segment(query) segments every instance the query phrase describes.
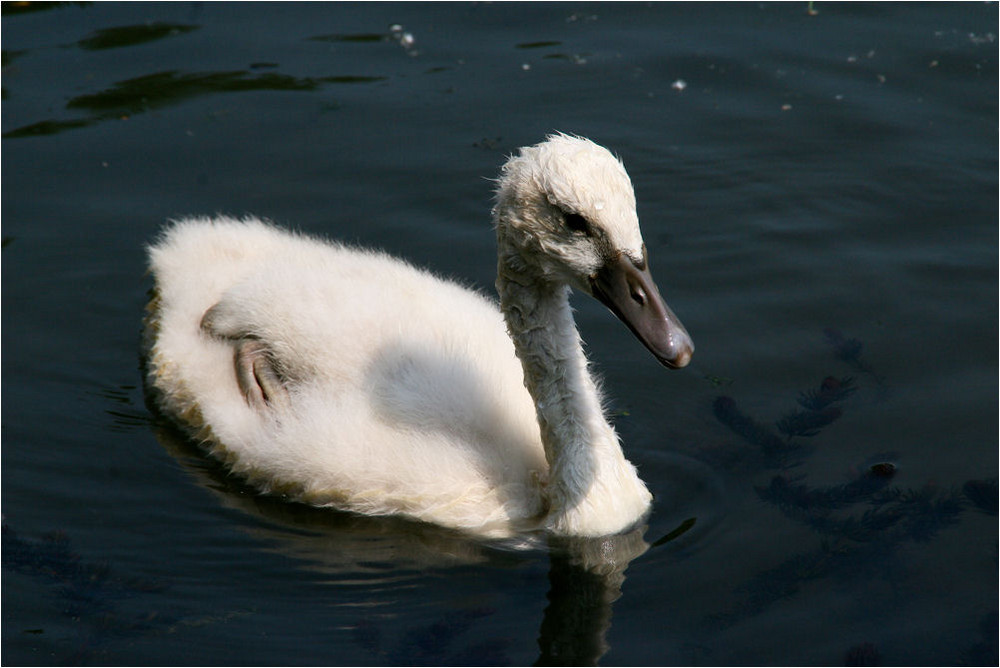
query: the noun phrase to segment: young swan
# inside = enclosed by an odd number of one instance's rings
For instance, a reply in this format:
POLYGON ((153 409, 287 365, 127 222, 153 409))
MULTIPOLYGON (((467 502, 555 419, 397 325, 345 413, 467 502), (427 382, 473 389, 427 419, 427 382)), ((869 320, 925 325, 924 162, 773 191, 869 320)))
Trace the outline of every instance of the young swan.
POLYGON ((264 491, 283 494, 294 500, 370 514, 400 514, 486 536, 504 536, 542 528, 559 535, 600 536, 627 530, 647 512, 651 496, 623 454, 616 433, 603 414, 599 390, 589 371, 568 301, 571 286, 605 303, 663 364, 675 369, 687 365, 693 351, 692 340, 661 298, 649 272, 630 181, 622 165, 607 150, 583 138, 557 135, 512 157, 502 168, 494 213, 497 237, 500 308, 480 294, 380 253, 350 248, 286 232, 255 219, 184 219, 171 224, 148 252, 156 289, 147 321, 149 386, 161 409, 187 428, 234 471, 264 491))

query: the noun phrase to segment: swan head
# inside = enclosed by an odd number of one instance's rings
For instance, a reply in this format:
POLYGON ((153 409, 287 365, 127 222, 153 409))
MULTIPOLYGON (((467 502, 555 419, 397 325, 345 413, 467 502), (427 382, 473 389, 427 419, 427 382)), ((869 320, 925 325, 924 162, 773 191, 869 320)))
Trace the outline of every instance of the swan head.
POLYGON ((687 366, 694 349, 692 339, 662 298, 650 272, 646 249, 641 235, 632 184, 622 163, 608 150, 585 138, 556 133, 537 145, 522 148, 504 164, 498 183, 494 219, 500 244, 500 263, 517 273, 531 275, 536 282, 568 285, 598 299, 622 320, 659 361, 672 369, 687 366))

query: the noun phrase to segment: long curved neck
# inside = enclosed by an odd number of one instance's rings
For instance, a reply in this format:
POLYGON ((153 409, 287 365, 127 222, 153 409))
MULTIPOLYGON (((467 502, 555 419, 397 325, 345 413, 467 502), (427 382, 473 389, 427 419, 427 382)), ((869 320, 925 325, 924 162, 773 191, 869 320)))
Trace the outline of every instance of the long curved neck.
POLYGON ((622 452, 617 435, 604 416, 600 393, 590 373, 569 303, 570 290, 567 285, 546 282, 502 248, 498 268, 497 288, 508 329, 524 371, 525 385, 534 400, 545 453, 550 469, 546 491, 550 506, 547 527, 555 533, 578 535, 606 535, 624 530, 636 522, 647 510, 651 496, 622 452))

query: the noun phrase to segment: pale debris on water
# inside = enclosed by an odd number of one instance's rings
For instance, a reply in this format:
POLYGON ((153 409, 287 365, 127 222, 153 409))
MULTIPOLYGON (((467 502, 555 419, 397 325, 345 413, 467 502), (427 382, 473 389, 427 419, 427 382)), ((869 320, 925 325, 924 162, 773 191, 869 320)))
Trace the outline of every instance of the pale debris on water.
MULTIPOLYGON (((860 61, 860 57, 854 54, 852 54, 847 57, 847 63, 856 63, 860 61)), ((865 54, 865 58, 869 59, 869 60, 874 58, 877 52, 873 49, 871 49, 865 54)))
POLYGON ((682 91, 686 89, 687 85, 686 81, 682 79, 677 79, 671 84, 671 88, 678 91, 682 91))
POLYGON ((415 39, 412 33, 405 30, 401 24, 392 24, 389 28, 390 35, 394 39, 405 49, 409 56, 417 55, 417 51, 414 49, 415 39))

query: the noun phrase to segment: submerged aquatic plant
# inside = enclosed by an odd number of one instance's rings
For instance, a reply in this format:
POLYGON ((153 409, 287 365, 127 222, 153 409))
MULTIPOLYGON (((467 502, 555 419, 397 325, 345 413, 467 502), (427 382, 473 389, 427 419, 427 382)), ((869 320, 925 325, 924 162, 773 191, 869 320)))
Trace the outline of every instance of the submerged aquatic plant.
MULTIPOLYGON (((834 404, 845 401, 857 391, 857 385, 852 377, 837 377, 829 375, 823 378, 817 388, 797 393, 797 404, 806 410, 793 410, 775 422, 775 426, 786 438, 781 438, 765 425, 739 410, 734 398, 727 396, 718 396, 713 403, 713 413, 717 419, 749 444, 759 449, 765 460, 778 465, 785 465, 789 454, 800 450, 801 445, 794 440, 799 437, 812 437, 842 416, 843 410, 834 404)), ((827 338, 835 345, 835 357, 875 375, 872 367, 859 359, 863 345, 858 339, 846 339, 838 330, 826 329, 827 338)))
POLYGON ((822 428, 828 425, 840 417, 842 413, 838 407, 829 407, 821 410, 797 411, 788 414, 776 423, 777 428, 789 438, 796 436, 809 437, 818 434, 822 428))
POLYGON ((828 327, 824 331, 827 341, 834 349, 834 354, 838 359, 847 363, 862 372, 871 375, 879 384, 883 382, 882 378, 876 373, 871 365, 862 359, 861 355, 864 345, 858 338, 847 338, 836 328, 828 327))
MULTIPOLYGON (((34 577, 48 584, 59 600, 61 614, 76 621, 87 621, 88 631, 74 650, 71 663, 79 663, 89 658, 111 638, 143 633, 170 622, 155 611, 137 614, 120 610, 120 600, 163 590, 163 586, 158 583, 136 578, 127 578, 117 575, 108 564, 86 562, 78 553, 74 552, 65 533, 59 532, 49 533, 36 540, 22 537, 5 523, 2 527, 2 563, 4 568, 34 577)), ((32 633, 42 635, 46 629, 33 629, 32 633)))
POLYGON ((71 549, 68 537, 62 532, 55 532, 44 535, 40 540, 24 539, 5 523, 2 527, 2 564, 6 568, 29 575, 41 577, 58 586, 61 596, 89 609, 88 611, 107 609, 113 599, 137 593, 155 592, 162 589, 162 585, 136 578, 124 578, 115 574, 107 564, 86 562, 71 549))
MULTIPOLYGON (((189 617, 166 614, 158 608, 141 608, 134 610, 126 601, 137 600, 148 603, 157 599, 149 597, 166 589, 166 585, 158 581, 120 575, 108 563, 90 562, 74 550, 67 535, 62 532, 52 532, 35 539, 22 536, 5 522, 2 526, 2 564, 4 569, 29 576, 47 586, 58 604, 60 614, 72 620, 82 634, 64 657, 49 657, 53 662, 68 665, 108 662, 103 657, 112 641, 156 634, 170 634, 185 626, 200 626, 228 621, 232 617, 248 614, 244 611, 232 611, 219 615, 189 617)), ((31 628, 22 632, 40 636, 46 635, 46 628, 31 628)))
POLYGON ((795 450, 796 446, 782 439, 768 428, 751 417, 741 412, 735 400, 728 396, 718 396, 713 403, 713 413, 719 421, 750 444, 757 447, 766 458, 774 458, 781 459, 791 451, 795 450))
POLYGON ((767 488, 756 488, 759 497, 784 509, 794 509, 812 512, 826 512, 868 499, 876 492, 886 488, 896 468, 890 463, 881 463, 870 468, 865 474, 846 484, 822 488, 810 488, 803 484, 796 484, 801 477, 792 481, 784 476, 775 476, 767 488))
POLYGON ((827 376, 821 383, 819 389, 798 393, 798 403, 809 411, 822 411, 833 403, 845 400, 857 390, 853 377, 847 377, 838 379, 832 376, 827 376))
MULTIPOLYGON (((730 611, 708 617, 711 626, 729 626, 799 592, 805 582, 822 577, 857 577, 865 572, 874 577, 893 577, 896 552, 903 544, 930 541, 956 522, 970 503, 985 513, 997 514, 998 496, 997 480, 969 480, 958 490, 928 484, 917 489, 903 489, 892 484, 898 471, 893 453, 879 453, 844 484, 810 487, 804 475, 793 476, 784 471, 772 476, 768 485, 754 487, 759 499, 776 507, 783 515, 812 529, 822 537, 818 549, 789 557, 785 562, 754 577, 743 589, 741 599, 730 611)), ((793 453, 800 460, 807 452, 799 439, 814 436, 844 415, 843 403, 859 390, 854 378, 825 376, 817 388, 796 394, 798 407, 774 423, 782 438, 762 422, 740 410, 732 396, 718 396, 711 407, 717 420, 738 436, 759 455, 755 461, 765 469, 788 469, 793 453)), ((879 386, 883 382, 872 366, 861 358, 862 342, 829 328, 824 332, 833 349, 835 358, 872 377, 879 386)), ((879 651, 869 642, 851 647, 844 656, 849 665, 869 665, 880 660, 879 651)))
POLYGON ((992 479, 990 480, 969 480, 963 486, 963 491, 966 497, 980 510, 988 514, 994 515, 998 515, 998 501, 1000 501, 1000 492, 998 492, 998 479, 992 479))
POLYGON ((713 413, 717 419, 753 447, 757 448, 768 464, 781 467, 789 465, 791 455, 801 451, 801 444, 794 440, 799 437, 812 437, 842 416, 842 409, 832 404, 846 400, 858 389, 852 377, 838 378, 827 375, 816 389, 798 393, 797 402, 804 410, 793 410, 775 422, 775 427, 785 438, 781 437, 764 424, 741 411, 733 398, 729 396, 718 396, 713 403, 713 413))

